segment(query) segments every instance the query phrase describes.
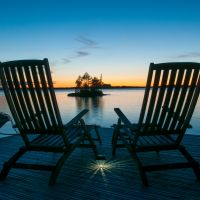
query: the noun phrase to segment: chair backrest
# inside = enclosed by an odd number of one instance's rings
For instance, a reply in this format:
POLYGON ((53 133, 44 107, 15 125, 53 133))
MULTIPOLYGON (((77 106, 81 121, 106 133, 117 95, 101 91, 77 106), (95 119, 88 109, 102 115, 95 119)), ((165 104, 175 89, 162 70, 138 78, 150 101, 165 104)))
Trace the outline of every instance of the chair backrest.
POLYGON ((26 135, 30 133, 41 134, 61 134, 63 126, 57 103, 52 80, 49 64, 47 59, 42 60, 22 60, 0 63, 0 75, 2 84, 8 104, 18 129, 25 139, 26 135))
POLYGON ((146 86, 143 102, 140 116, 139 120, 140 134, 148 135, 151 134, 173 134, 171 133, 179 134, 179 140, 181 140, 188 126, 194 110, 195 106, 197 102, 200 90, 200 63, 181 62, 177 63, 167 63, 155 64, 151 63, 149 70, 146 86))

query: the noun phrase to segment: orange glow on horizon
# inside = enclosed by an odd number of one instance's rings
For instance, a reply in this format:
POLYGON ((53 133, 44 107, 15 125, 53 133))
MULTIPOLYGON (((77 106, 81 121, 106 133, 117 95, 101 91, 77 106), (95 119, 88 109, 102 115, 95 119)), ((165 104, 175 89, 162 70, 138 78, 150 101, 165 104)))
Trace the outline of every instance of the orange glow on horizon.
MULTIPOLYGON (((102 74, 102 82, 105 84, 111 84, 111 86, 139 86, 143 87, 146 85, 147 73, 146 71, 137 72, 129 72, 125 73, 125 72, 120 73, 118 72, 114 74, 109 71, 110 72, 102 74)), ((52 78, 54 83, 54 87, 74 87, 76 86, 75 82, 78 77, 76 74, 71 72, 66 75, 64 71, 63 73, 58 72, 60 73, 54 72, 56 73, 52 73, 52 78)), ((98 74, 97 72, 94 73, 98 74)), ((99 78, 101 77, 96 76, 99 78)), ((89 74, 91 74, 90 71, 89 74)))
MULTIPOLYGON (((139 79, 135 79, 135 81, 131 80, 116 80, 118 79, 114 80, 103 80, 104 84, 111 84, 111 86, 143 86, 141 87, 145 86, 146 82, 138 78, 139 79)), ((64 87, 62 88, 69 87, 74 87, 76 86, 74 82, 76 81, 69 81, 71 80, 65 81, 56 80, 54 79, 55 80, 54 83, 54 87, 64 87)))
POLYGON ((146 82, 142 80, 138 79, 134 79, 136 80, 113 80, 112 82, 110 81, 104 83, 109 83, 113 86, 145 86, 146 82))

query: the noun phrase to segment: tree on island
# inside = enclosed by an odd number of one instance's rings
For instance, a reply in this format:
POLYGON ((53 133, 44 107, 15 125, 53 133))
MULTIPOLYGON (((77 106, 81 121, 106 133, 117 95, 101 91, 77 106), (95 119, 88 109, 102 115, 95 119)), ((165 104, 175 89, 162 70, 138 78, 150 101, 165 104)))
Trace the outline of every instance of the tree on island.
POLYGON ((82 76, 79 75, 75 82, 76 86, 75 91, 75 93, 70 93, 69 96, 92 96, 90 97, 96 96, 100 96, 104 95, 101 89, 101 88, 103 84, 102 79, 102 75, 100 79, 99 78, 90 76, 86 71, 85 74, 82 76))

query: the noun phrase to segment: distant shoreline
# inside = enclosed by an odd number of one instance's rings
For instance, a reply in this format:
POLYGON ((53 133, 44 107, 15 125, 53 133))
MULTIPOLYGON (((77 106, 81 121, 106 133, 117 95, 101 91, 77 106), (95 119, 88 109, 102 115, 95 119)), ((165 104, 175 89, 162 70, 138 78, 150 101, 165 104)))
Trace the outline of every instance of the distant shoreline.
MULTIPOLYGON (((146 87, 144 86, 112 86, 110 87, 103 87, 98 89, 143 89, 146 87)), ((59 90, 72 89, 76 89, 76 87, 54 87, 54 89, 59 90)), ((3 90, 3 88, 0 88, 0 90, 3 90)))
MULTIPOLYGON (((103 87, 98 89, 130 89, 128 88, 133 89, 143 89, 146 87, 144 86, 114 86, 110 87, 103 87)), ((57 88, 59 87, 55 88, 56 89, 76 89, 76 87, 64 87, 66 88, 62 87, 64 88, 57 88)))

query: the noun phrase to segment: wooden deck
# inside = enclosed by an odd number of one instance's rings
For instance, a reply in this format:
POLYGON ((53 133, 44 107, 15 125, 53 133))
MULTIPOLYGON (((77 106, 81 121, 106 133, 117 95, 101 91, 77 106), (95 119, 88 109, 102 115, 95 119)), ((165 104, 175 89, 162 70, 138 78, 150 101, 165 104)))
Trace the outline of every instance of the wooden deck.
MULTIPOLYGON (((49 199, 75 199, 79 200, 82 199, 86 200, 103 199, 168 199, 199 199, 200 193, 200 181, 197 181, 191 169, 172 170, 148 173, 148 177, 150 185, 147 189, 143 186, 137 169, 127 150, 122 148, 118 150, 115 158, 112 158, 111 151, 111 143, 112 129, 105 128, 101 128, 100 133, 102 137, 103 143, 100 150, 106 155, 105 165, 103 167, 103 161, 95 161, 92 150, 90 149, 79 149, 75 150, 66 162, 59 176, 55 186, 48 186, 50 172, 28 170, 14 169, 11 170, 6 180, 0 182, 0 200, 29 199, 49 199)), ((18 149, 22 142, 20 136, 13 136, 0 139, 0 168, 7 159, 18 149)), ((186 135, 183 142, 191 154, 200 162, 200 136, 186 135)), ((142 156, 146 162, 158 161, 157 162, 180 160, 177 152, 163 152, 162 156, 155 153, 149 153, 142 156)), ((48 155, 44 154, 28 153, 23 159, 28 161, 39 162, 45 162, 52 163, 58 155, 52 154, 48 155)))

